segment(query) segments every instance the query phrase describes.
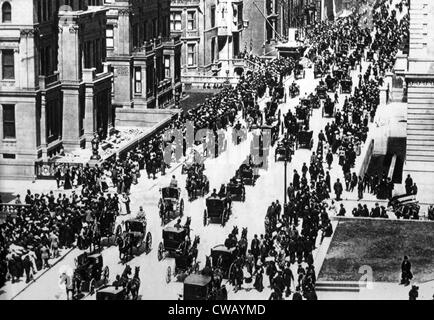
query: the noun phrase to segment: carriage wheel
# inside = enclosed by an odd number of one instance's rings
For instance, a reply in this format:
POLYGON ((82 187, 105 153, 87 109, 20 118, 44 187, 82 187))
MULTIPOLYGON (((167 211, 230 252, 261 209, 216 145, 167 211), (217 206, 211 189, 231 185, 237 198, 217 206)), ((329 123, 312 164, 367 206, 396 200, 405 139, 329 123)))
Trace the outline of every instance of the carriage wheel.
POLYGON ((158 254, 158 261, 161 261, 163 259, 164 247, 162 242, 159 243, 158 254))
POLYGON ((118 227, 116 229, 116 234, 115 232, 116 238, 117 238, 121 236, 122 232, 122 228, 119 224, 118 227))
POLYGON ((184 201, 185 200, 181 199, 180 204, 180 217, 183 217, 184 211, 184 201))
POLYGON ((246 192, 244 187, 243 186, 242 193, 242 201, 245 202, 246 198, 246 192))
POLYGON ((95 279, 92 279, 89 283, 89 291, 90 295, 93 295, 95 292, 95 283, 96 285, 95 281, 96 283, 95 279))
POLYGON ((146 253, 149 253, 151 251, 152 243, 152 236, 150 232, 148 232, 146 236, 146 253))
POLYGON ((221 213, 221 224, 223 228, 225 226, 226 218, 226 211, 223 211, 222 215, 221 213))
POLYGON ((232 263, 229 268, 228 271, 228 277, 229 281, 231 280, 231 276, 235 265, 235 263, 232 263))
POLYGON ((172 274, 171 272, 171 268, 172 267, 168 266, 166 276, 166 283, 170 283, 171 281, 172 274))
POLYGON ((109 281, 109 274, 110 276, 109 268, 107 265, 104 269, 103 274, 103 278, 105 286, 109 281))
POLYGON ((203 225, 206 226, 208 221, 208 218, 207 211, 205 208, 204 212, 203 221, 203 225))

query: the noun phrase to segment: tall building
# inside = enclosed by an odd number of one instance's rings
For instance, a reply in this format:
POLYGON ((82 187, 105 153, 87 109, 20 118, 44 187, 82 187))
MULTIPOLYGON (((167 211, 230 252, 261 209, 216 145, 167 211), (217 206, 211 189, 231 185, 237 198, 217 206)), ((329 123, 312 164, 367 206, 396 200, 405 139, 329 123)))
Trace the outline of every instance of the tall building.
POLYGON ((173 0, 171 4, 170 23, 170 28, 172 35, 180 37, 182 42, 182 53, 181 64, 183 76, 205 75, 224 76, 233 74, 234 66, 232 62, 236 59, 243 48, 241 47, 242 35, 245 24, 243 16, 244 6, 242 0, 173 0))
POLYGON ((161 108, 174 103, 175 97, 181 93, 182 89, 180 73, 181 45, 180 37, 170 37, 170 0, 106 0, 103 5, 108 9, 107 18, 107 31, 106 35, 107 59, 113 66, 114 72, 113 95, 113 103, 116 108, 127 109, 131 108, 138 109, 148 109, 161 108))
POLYGON ((434 173, 434 2, 427 0, 411 0, 410 5, 410 40, 407 67, 405 74, 407 90, 407 101, 408 105, 407 114, 407 144, 406 165, 404 170, 409 173, 422 173, 422 178, 418 182, 426 181, 426 176, 423 176, 424 171, 434 173))
POLYGON ((34 0, 1 1, 0 44, 0 114, 2 126, 0 145, 0 177, 32 177, 34 173, 34 162, 42 160, 46 160, 63 148, 66 151, 85 146, 89 143, 93 134, 99 130, 105 135, 113 124, 113 117, 111 105, 111 86, 112 76, 109 65, 105 64, 106 56, 105 42, 106 26, 106 9, 100 6, 90 7, 84 0, 56 1, 34 0))

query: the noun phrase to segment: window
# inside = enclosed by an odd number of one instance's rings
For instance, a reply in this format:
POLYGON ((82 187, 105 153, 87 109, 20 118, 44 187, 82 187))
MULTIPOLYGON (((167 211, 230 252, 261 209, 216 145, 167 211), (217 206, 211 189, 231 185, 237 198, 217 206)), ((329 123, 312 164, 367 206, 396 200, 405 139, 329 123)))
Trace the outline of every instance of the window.
POLYGON ((170 22, 170 26, 171 30, 176 31, 181 31, 182 29, 182 19, 181 12, 173 12, 171 13, 170 22))
POLYGON ((3 105, 3 129, 4 127, 3 134, 3 138, 6 139, 15 139, 16 137, 15 124, 15 106, 13 105, 3 105))
POLYGON ((210 13, 211 21, 211 28, 215 27, 215 19, 216 7, 214 6, 212 6, 210 10, 211 10, 211 15, 210 13))
POLYGON ((106 47, 109 48, 113 48, 114 46, 114 31, 113 26, 109 25, 108 24, 106 31, 106 47))
POLYGON ((215 53, 216 41, 215 37, 211 39, 211 63, 214 63, 215 61, 215 53))
POLYGON ((141 94, 142 92, 142 80, 141 67, 137 67, 135 68, 134 77, 134 82, 135 84, 134 89, 136 94, 141 94))
POLYGON ((187 29, 190 30, 195 30, 196 28, 196 12, 194 11, 189 11, 187 14, 187 29))
POLYGON ((188 44, 187 49, 187 60, 188 66, 192 66, 196 65, 196 54, 195 56, 196 50, 196 45, 194 44, 188 44))
POLYGON ((2 50, 2 78, 5 79, 14 79, 14 51, 12 50, 2 50))
POLYGON ((165 56, 164 59, 165 75, 165 77, 166 79, 171 78, 170 60, 170 56, 165 56))
POLYGON ((7 22, 11 22, 11 6, 9 2, 5 2, 2 7, 2 21, 3 23, 7 22))

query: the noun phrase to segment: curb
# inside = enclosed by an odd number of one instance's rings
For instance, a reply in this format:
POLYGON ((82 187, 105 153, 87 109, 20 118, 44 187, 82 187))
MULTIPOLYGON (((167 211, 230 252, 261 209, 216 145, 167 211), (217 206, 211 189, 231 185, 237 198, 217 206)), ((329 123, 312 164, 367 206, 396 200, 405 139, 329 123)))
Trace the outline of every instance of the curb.
POLYGON ((67 256, 75 249, 77 249, 74 247, 72 248, 71 248, 61 257, 53 264, 49 267, 51 268, 46 269, 30 282, 22 289, 9 300, 13 300, 16 298, 26 290, 35 282, 39 279, 49 271, 51 271, 54 266, 55 266, 60 262, 67 256))

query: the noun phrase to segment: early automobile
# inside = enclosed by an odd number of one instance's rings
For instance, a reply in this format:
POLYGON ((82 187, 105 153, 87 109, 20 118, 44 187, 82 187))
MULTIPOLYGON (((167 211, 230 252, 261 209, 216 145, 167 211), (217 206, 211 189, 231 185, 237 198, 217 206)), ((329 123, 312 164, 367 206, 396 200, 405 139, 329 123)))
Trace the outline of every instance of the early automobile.
POLYGON ((329 75, 328 75, 325 80, 325 82, 327 86, 327 91, 330 92, 335 92, 337 87, 337 82, 336 78, 332 77, 329 75))
POLYGON ((183 292, 183 296, 184 300, 208 300, 212 289, 212 278, 208 276, 197 274, 192 274, 186 278, 184 282, 183 292))
POLYGON ((181 197, 181 189, 173 187, 167 187, 161 189, 161 197, 158 205, 160 212, 160 216, 162 220, 162 224, 165 225, 171 221, 179 217, 182 217, 184 212, 184 201, 181 197))
POLYGON ((327 95, 327 86, 323 85, 325 86, 318 85, 316 89, 317 95, 320 99, 327 99, 325 98, 329 95, 327 95))
POLYGON ((103 287, 97 291, 96 296, 96 300, 126 300, 126 289, 122 286, 117 287, 115 286, 105 286, 103 287))
POLYGON ((230 277, 233 265, 237 257, 237 248, 228 248, 224 245, 218 245, 211 249, 211 259, 213 268, 216 269, 216 268, 220 269, 224 278, 229 279, 230 277))
POLYGON ((74 271, 74 281, 78 281, 77 290, 77 294, 84 293, 88 293, 92 295, 97 288, 107 285, 109 277, 109 269, 107 265, 104 269, 103 266, 103 258, 101 254, 88 255, 85 251, 75 259, 75 263, 76 267, 74 271))
POLYGON ((209 197, 206 201, 206 205, 207 209, 204 210, 204 225, 207 225, 208 223, 212 223, 216 222, 220 223, 224 226, 229 217, 231 213, 231 208, 230 199, 226 198, 214 197, 209 197))

